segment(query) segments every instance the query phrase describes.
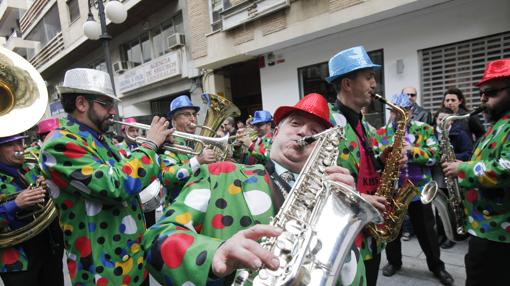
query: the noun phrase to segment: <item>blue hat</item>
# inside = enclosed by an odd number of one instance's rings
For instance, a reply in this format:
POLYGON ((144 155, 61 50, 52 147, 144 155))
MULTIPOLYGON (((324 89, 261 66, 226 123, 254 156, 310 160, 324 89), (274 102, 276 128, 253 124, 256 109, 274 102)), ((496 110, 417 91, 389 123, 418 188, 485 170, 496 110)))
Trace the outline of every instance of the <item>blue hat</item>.
POLYGON ((195 106, 193 105, 191 100, 190 99, 187 95, 182 95, 178 97, 171 101, 169 108, 170 110, 167 117, 170 118, 172 117, 174 113, 180 109, 186 108, 190 108, 194 109, 198 112, 201 108, 199 106, 195 106))
POLYGON ((329 60, 329 76, 325 79, 330 83, 342 76, 354 71, 367 68, 380 68, 380 65, 374 64, 371 60, 363 46, 358 46, 341 51, 334 56, 329 60))
POLYGON ((13 135, 5 137, 1 137, 0 140, 0 145, 15 141, 17 141, 28 137, 28 136, 21 134, 15 134, 17 135, 13 135))
POLYGON ((393 95, 391 101, 396 105, 402 108, 411 108, 413 104, 410 100, 407 94, 401 93, 399 94, 397 94, 393 95))
POLYGON ((272 116, 270 112, 265 110, 261 110, 259 111, 255 111, 253 119, 251 123, 251 124, 255 125, 256 124, 263 123, 272 122, 273 120, 272 116))

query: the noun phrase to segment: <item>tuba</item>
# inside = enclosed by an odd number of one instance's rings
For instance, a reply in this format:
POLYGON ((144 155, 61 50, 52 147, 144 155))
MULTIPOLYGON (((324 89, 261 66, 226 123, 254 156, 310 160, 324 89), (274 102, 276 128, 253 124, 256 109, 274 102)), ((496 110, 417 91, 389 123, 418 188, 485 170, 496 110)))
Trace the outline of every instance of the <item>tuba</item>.
POLYGON ((406 179, 402 187, 398 188, 400 173, 400 169, 399 162, 404 145, 406 126, 410 118, 406 111, 396 105, 389 102, 378 94, 374 94, 375 98, 388 105, 397 113, 402 117, 397 123, 397 129, 395 132, 392 148, 385 165, 384 171, 381 175, 381 181, 379 186, 374 195, 382 196, 386 198, 388 204, 384 213, 384 223, 379 225, 375 224, 368 224, 367 229, 368 233, 375 238, 381 241, 392 241, 398 236, 408 207, 414 197, 419 194, 418 190, 410 180, 406 179))
MULTIPOLYGON (((202 96, 203 103, 208 105, 208 109, 203 123, 201 126, 200 136, 216 137, 216 131, 218 130, 225 119, 230 116, 237 117, 241 115, 240 109, 229 100, 224 97, 210 93, 204 93, 202 96)), ((230 148, 223 150, 214 147, 217 161, 222 161, 232 156, 230 148)), ((198 153, 207 146, 200 145, 195 148, 198 153)))
MULTIPOLYGON (((7 49, 0 47, 0 126, 0 137, 5 137, 21 133, 27 130, 36 124, 42 117, 46 110, 48 102, 48 96, 46 86, 43 79, 34 67, 22 57, 7 49)), ((23 217, 33 217, 33 220, 23 227, 16 229, 12 229, 8 226, 4 226, 0 231, 0 248, 7 248, 25 241, 35 236, 48 227, 58 214, 52 200, 48 198, 43 205, 34 208, 32 213, 26 214, 22 214, 23 217)), ((38 157, 33 153, 26 152, 16 154, 16 156, 24 156, 29 159, 34 163, 38 164, 38 157)), ((16 199, 17 193, 3 198, 0 203, 16 199)), ((40 187, 44 187, 44 183, 39 180, 32 188, 40 187)))
MULTIPOLYGON (((430 199, 440 214, 440 218, 444 226, 446 237, 452 241, 461 241, 467 239, 467 233, 464 224, 466 217, 465 217, 463 205, 457 178, 444 176, 448 197, 443 192, 439 191, 436 196, 430 199)), ((449 123, 453 121, 466 119, 483 111, 484 107, 482 106, 470 113, 462 115, 451 115, 444 119, 444 120, 440 125, 441 132, 442 134, 440 142, 441 163, 446 162, 452 162, 456 160, 455 153, 449 139, 449 123)))
POLYGON ((338 126, 315 135, 301 139, 297 143, 301 146, 305 146, 317 140, 317 142, 290 192, 276 216, 272 219, 271 224, 283 229, 282 235, 275 237, 262 239, 261 245, 270 251, 279 258, 280 264, 279 269, 272 271, 264 266, 256 273, 251 274, 246 270, 239 270, 233 285, 243 285, 248 281, 255 285, 334 285, 338 279, 345 259, 351 248, 356 236, 366 223, 370 222, 379 223, 383 221, 380 213, 354 190, 350 187, 341 183, 325 180, 325 168, 336 164, 339 151, 338 147, 339 141, 343 139, 343 129, 338 126))

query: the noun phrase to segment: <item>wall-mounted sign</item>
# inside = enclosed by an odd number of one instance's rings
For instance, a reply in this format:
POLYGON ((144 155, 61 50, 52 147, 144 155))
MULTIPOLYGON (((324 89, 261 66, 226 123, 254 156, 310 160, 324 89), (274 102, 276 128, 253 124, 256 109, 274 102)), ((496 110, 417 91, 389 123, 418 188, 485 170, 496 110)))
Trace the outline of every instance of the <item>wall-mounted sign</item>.
POLYGON ((50 113, 51 117, 62 117, 65 113, 65 112, 61 103, 61 102, 57 101, 59 102, 53 102, 49 104, 50 109, 50 113))
POLYGON ((225 31, 231 29, 240 25, 247 22, 252 21, 258 18, 268 14, 290 6, 290 0, 259 0, 255 1, 243 2, 239 4, 226 9, 221 13, 222 17, 222 29, 225 31))
POLYGON ((128 70, 122 74, 117 76, 117 82, 118 88, 121 93, 125 93, 169 78, 176 76, 181 74, 181 59, 179 50, 174 52, 171 52, 134 68, 128 70))

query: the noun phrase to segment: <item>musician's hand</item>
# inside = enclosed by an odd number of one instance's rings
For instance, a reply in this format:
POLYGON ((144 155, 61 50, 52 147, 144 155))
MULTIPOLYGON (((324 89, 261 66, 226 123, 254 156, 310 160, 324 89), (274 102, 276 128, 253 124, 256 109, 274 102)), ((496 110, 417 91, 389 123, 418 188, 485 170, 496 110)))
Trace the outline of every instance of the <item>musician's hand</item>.
POLYGON ((210 164, 216 162, 215 153, 213 149, 206 148, 204 149, 203 149, 201 154, 198 156, 197 157, 198 162, 201 164, 210 164))
POLYGON ((256 241, 263 237, 275 237, 281 234, 282 230, 274 226, 258 224, 248 229, 239 232, 223 243, 218 249, 214 255, 211 268, 214 274, 218 277, 224 277, 230 274, 239 268, 249 268, 253 270, 259 269, 262 265, 266 265, 270 270, 276 270, 279 266, 279 262, 278 258, 258 244, 256 241))
POLYGON ((237 138, 237 141, 241 142, 241 143, 247 147, 248 147, 252 144, 252 140, 251 139, 246 132, 247 129, 246 128, 242 128, 238 130, 236 134, 237 138))
POLYGON ((459 172, 459 166, 462 162, 463 161, 455 160, 457 161, 450 162, 446 162, 442 163, 442 167, 444 175, 447 176, 457 176, 459 172))
POLYGON ((41 188, 35 188, 31 189, 29 188, 24 190, 18 194, 15 200, 16 205, 20 208, 25 208, 34 205, 38 203, 43 203, 46 191, 45 189, 41 188))
POLYGON ((355 182, 353 177, 350 173, 348 169, 338 166, 330 166, 325 169, 327 176, 328 174, 327 179, 338 182, 343 183, 354 188, 355 186, 355 182))
POLYGON ((152 121, 151 126, 147 133, 147 139, 155 143, 158 147, 162 145, 167 139, 167 137, 175 130, 173 129, 168 129, 169 123, 164 117, 162 117, 154 116, 152 121))
POLYGON ((386 209, 386 205, 387 203, 386 198, 385 198, 381 196, 365 194, 361 194, 362 197, 366 200, 373 206, 378 210, 383 213, 386 209))

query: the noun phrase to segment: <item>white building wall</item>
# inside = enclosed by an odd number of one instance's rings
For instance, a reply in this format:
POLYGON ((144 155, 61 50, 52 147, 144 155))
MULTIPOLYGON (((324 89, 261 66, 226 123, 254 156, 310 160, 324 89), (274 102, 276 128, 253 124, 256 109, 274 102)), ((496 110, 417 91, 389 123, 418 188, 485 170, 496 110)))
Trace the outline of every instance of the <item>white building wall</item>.
POLYGON ((420 72, 418 50, 485 36, 510 30, 510 0, 488 0, 484 1, 470 0, 458 0, 400 16, 332 35, 296 46, 280 50, 274 52, 276 56, 280 55, 285 59, 284 63, 260 69, 263 108, 273 112, 279 105, 294 105, 299 98, 299 89, 298 68, 327 61, 337 52, 343 49, 363 44, 368 51, 384 49, 384 64, 385 94, 389 95, 398 92, 405 86, 411 86, 420 87, 420 72), (396 63, 397 59, 402 59, 405 67, 402 74, 396 74, 396 63))

